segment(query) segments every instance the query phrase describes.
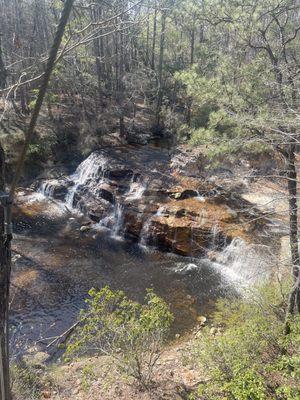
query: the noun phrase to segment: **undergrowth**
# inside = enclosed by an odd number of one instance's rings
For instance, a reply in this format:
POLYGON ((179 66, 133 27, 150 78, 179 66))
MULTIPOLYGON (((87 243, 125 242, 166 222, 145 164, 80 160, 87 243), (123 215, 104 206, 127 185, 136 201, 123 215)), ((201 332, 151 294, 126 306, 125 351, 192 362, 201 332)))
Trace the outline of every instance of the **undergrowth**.
POLYGON ((285 317, 285 308, 284 297, 279 287, 269 286, 262 288, 256 293, 244 299, 224 300, 218 302, 213 321, 220 329, 213 336, 208 326, 203 330, 192 345, 192 352, 186 355, 186 362, 196 364, 201 371, 205 371, 207 383, 199 385, 197 392, 192 395, 190 399, 216 400, 300 400, 300 316, 291 319, 291 332, 288 336, 284 334, 285 317))

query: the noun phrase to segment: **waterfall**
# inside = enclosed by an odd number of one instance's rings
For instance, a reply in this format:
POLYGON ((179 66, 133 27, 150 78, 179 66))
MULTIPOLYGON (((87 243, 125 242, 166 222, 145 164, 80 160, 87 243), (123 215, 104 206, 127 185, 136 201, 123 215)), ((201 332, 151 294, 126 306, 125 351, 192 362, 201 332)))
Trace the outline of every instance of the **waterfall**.
POLYGON ((107 163, 107 159, 103 157, 100 157, 98 153, 92 153, 89 157, 82 162, 77 168, 74 174, 70 176, 70 180, 74 181, 74 185, 69 189, 65 200, 67 208, 74 209, 74 197, 80 185, 85 185, 89 180, 93 179, 98 178, 100 174, 103 179, 105 172, 105 167, 107 163))
POLYGON ((46 197, 48 197, 52 198, 54 193, 55 188, 57 184, 58 183, 54 180, 50 180, 50 181, 43 182, 39 189, 38 188, 38 192, 42 194, 46 197))
POLYGON ((122 205, 118 204, 116 204, 114 212, 114 224, 112 230, 112 236, 116 238, 120 237, 121 235, 120 236, 122 229, 124 220, 123 207, 122 205))
POLYGON ((111 236, 118 239, 122 237, 122 230, 124 219, 124 207, 118 203, 116 203, 113 208, 110 214, 109 214, 105 217, 99 222, 93 225, 93 229, 100 231, 102 231, 104 227, 105 228, 109 229, 111 232, 111 236))
POLYGON ((147 248, 147 244, 149 236, 149 229, 151 225, 152 219, 152 217, 151 217, 146 220, 146 221, 143 225, 141 232, 140 231, 139 244, 140 246, 145 248, 146 246, 147 248))
POLYGON ((150 216, 143 225, 141 232, 140 231, 139 245, 146 248, 150 234, 150 227, 152 222, 155 217, 161 216, 164 210, 164 208, 162 205, 161 208, 160 206, 155 214, 150 216))
POLYGON ((268 247, 261 245, 249 244, 239 238, 235 238, 222 252, 216 253, 213 265, 228 281, 237 284, 238 287, 244 287, 259 281, 262 281, 267 278, 270 274, 274 265, 274 260, 268 247))
MULTIPOLYGON (((107 159, 96 152, 94 152, 79 165, 74 173, 67 178, 68 183, 73 183, 67 191, 64 202, 66 207, 70 209, 74 209, 74 198, 76 193, 81 185, 85 185, 89 181, 95 179, 95 180, 100 178, 104 179, 105 171, 105 167, 107 163, 107 159)), ((46 197, 52 198, 54 195, 55 189, 63 186, 66 181, 59 179, 52 179, 42 183, 42 184, 38 190, 38 192, 42 194, 46 197)))

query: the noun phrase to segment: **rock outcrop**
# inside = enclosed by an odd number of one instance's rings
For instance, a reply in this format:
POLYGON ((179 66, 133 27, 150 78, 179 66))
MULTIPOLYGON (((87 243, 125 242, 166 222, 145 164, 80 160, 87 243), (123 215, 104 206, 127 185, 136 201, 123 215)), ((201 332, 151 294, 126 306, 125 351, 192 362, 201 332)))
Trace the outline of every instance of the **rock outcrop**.
POLYGON ((263 219, 252 218, 256 213, 251 204, 240 197, 199 177, 187 176, 181 171, 172 166, 168 152, 149 147, 145 148, 138 148, 131 146, 125 146, 92 153, 78 168, 74 174, 58 181, 48 181, 43 184, 45 194, 61 200, 68 199, 68 206, 78 208, 94 222, 113 229, 118 225, 118 233, 136 241, 155 246, 166 251, 170 251, 184 255, 200 255, 212 248, 218 249, 231 242, 233 238, 239 237, 247 241, 253 240, 253 233, 259 224, 263 223, 263 219))

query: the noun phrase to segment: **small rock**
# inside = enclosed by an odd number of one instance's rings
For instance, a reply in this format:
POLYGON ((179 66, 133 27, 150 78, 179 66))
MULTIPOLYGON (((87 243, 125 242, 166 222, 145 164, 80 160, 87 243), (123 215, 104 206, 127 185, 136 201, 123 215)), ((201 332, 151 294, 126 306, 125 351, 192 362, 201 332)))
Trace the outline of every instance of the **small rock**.
POLYGON ((213 335, 215 335, 217 332, 217 328, 213 327, 210 329, 210 334, 213 335))
POLYGON ((81 225, 80 232, 86 232, 90 230, 90 227, 88 226, 82 226, 81 225))
POLYGON ((51 392, 47 390, 42 391, 42 394, 43 398, 47 399, 51 398, 51 392))
POLYGON ((197 320, 201 325, 204 325, 206 323, 207 319, 205 316, 199 316, 198 315, 197 320))

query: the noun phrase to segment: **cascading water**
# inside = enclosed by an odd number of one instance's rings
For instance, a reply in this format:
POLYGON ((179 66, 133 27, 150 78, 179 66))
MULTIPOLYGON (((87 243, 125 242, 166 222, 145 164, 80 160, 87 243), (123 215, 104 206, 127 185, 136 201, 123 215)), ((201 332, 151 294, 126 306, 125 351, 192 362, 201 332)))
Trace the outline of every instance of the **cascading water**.
POLYGON ((104 218, 98 223, 93 225, 94 230, 102 231, 104 227, 105 228, 108 228, 111 232, 111 237, 114 238, 118 239, 122 237, 121 232, 122 234, 122 230, 124 219, 124 207, 118 203, 116 203, 113 208, 110 214, 108 215, 104 218))
POLYGON ((149 218, 143 225, 142 229, 140 233, 139 241, 139 245, 144 248, 148 245, 147 244, 149 236, 149 229, 151 225, 152 219, 153 218, 149 218))
POLYGON ((251 244, 248 244, 240 238, 235 238, 222 252, 216 253, 213 265, 229 282, 233 283, 240 288, 244 287, 259 281, 261 282, 269 276, 273 267, 273 260, 267 246, 251 244))
POLYGON ((67 207, 73 209, 74 207, 74 197, 80 185, 84 185, 90 180, 95 178, 99 178, 99 174, 103 179, 105 172, 105 167, 107 163, 107 158, 101 157, 96 153, 92 153, 89 157, 82 162, 77 168, 75 172, 70 178, 74 183, 71 189, 69 189, 68 193, 65 200, 67 207))
MULTIPOLYGON (((98 223, 93 226, 97 230, 101 230, 104 228, 109 228, 111 231, 111 236, 118 239, 122 237, 122 230, 124 223, 124 206, 120 202, 115 200, 112 211, 98 223)), ((147 187, 146 182, 143 181, 140 175, 133 175, 130 184, 128 191, 124 194, 122 198, 125 202, 135 200, 141 199, 147 187)))
POLYGON ((153 218, 160 216, 163 212, 164 211, 164 207, 159 207, 156 213, 146 220, 144 224, 140 233, 139 244, 142 247, 147 247, 149 237, 150 233, 150 228, 153 218))
MULTIPOLYGON (((207 193, 203 190, 199 193, 192 189, 186 198, 173 198, 170 194, 174 193, 176 175, 169 181, 150 166, 130 162, 131 153, 122 158, 123 147, 115 160, 110 149, 93 153, 79 165, 74 174, 44 182, 38 193, 25 195, 31 211, 30 201, 40 201, 40 207, 33 208, 37 215, 33 214, 32 235, 28 229, 27 218, 19 224, 18 228, 22 235, 18 239, 18 251, 28 255, 16 270, 18 282, 23 279, 37 299, 44 295, 46 307, 41 311, 39 302, 33 309, 31 301, 25 312, 14 305, 15 309, 14 320, 15 326, 21 327, 24 343, 31 334, 35 343, 40 339, 40 333, 33 330, 32 326, 43 326, 44 337, 57 336, 73 324, 87 292, 92 286, 97 287, 107 284, 117 288, 125 288, 139 297, 146 287, 152 287, 167 298, 179 310, 178 315, 182 315, 182 304, 187 304, 189 311, 186 318, 189 325, 195 316, 195 308, 188 305, 187 296, 197 299, 195 303, 196 310, 203 315, 203 307, 207 304, 209 310, 215 298, 238 293, 242 295, 253 290, 252 282, 260 282, 264 277, 273 272, 274 260, 263 246, 253 245, 236 238, 224 249, 223 236, 229 240, 225 227, 232 219, 223 224, 215 213, 207 193), (65 200, 72 209, 81 207, 86 216, 75 217, 66 212, 65 200), (139 244, 120 242, 124 234, 133 240, 139 236, 139 244), (181 241, 186 245, 183 254, 191 257, 180 256, 174 253, 181 252, 181 241), (87 225, 87 221, 101 221, 94 225, 87 225), (63 275, 57 275, 58 266, 64 271, 63 275), (167 252, 151 250, 152 245, 167 252), (41 321, 39 315, 43 316, 43 325, 39 325, 41 321), (52 196, 59 201, 48 201, 52 196), (212 229, 212 220, 217 224, 212 229), (87 232, 99 228, 98 232, 87 232), (202 246, 202 235, 206 242, 202 246), (49 325, 55 330, 49 332, 49 325), (45 264, 48 268, 39 269, 45 264), (208 257, 203 256, 206 249, 208 257), (53 310, 52 319, 48 319, 53 310), (189 237, 191 242, 189 251, 189 237)), ((243 238, 243 229, 237 230, 243 238)))
MULTIPOLYGON (((59 189, 65 185, 64 189, 67 195, 60 197, 65 199, 65 204, 68 208, 73 210, 80 207, 75 202, 75 193, 81 194, 82 189, 86 189, 88 193, 96 198, 99 194, 99 188, 110 195, 111 199, 103 197, 102 201, 106 202, 104 216, 100 211, 101 220, 92 227, 97 230, 110 229, 110 237, 117 238, 123 237, 124 225, 124 205, 127 201, 126 207, 134 200, 134 206, 138 205, 144 194, 149 183, 137 172, 129 182, 122 176, 122 189, 127 187, 127 191, 115 191, 114 180, 110 189, 110 180, 108 174, 106 174, 109 157, 98 152, 94 152, 78 166, 75 172, 65 180, 57 180, 53 179, 43 183, 39 191, 46 197, 57 197, 57 193, 64 193, 59 189)), ((214 225, 211 231, 211 242, 210 249, 213 257, 209 256, 207 262, 212 264, 214 269, 219 271, 226 280, 238 285, 245 284, 256 280, 271 269, 266 266, 266 257, 262 256, 262 252, 259 246, 247 244, 240 239, 235 239, 224 250, 220 252, 221 239, 218 226, 214 225)), ((157 212, 147 217, 144 222, 139 239, 139 244, 145 248, 151 240, 151 227, 155 218, 162 215, 165 208, 163 206, 158 208, 157 212)), ((197 249, 197 227, 205 223, 206 213, 201 211, 191 227, 191 251, 190 256, 195 256, 197 249)), ((206 202, 199 192, 196 198, 200 202, 206 202)), ((81 198, 85 199, 86 191, 81 198)), ((174 243, 177 241, 175 232, 174 243)))
POLYGON ((119 204, 117 204, 115 208, 114 217, 114 225, 112 229, 112 236, 116 238, 120 237, 124 221, 123 206, 119 204))
POLYGON ((56 185, 56 181, 50 180, 52 181, 47 181, 42 183, 42 184, 38 190, 38 192, 42 194, 46 197, 48 197, 52 198, 53 196, 56 185))
MULTIPOLYGON (((106 167, 108 163, 108 159, 102 155, 96 152, 94 152, 78 166, 76 170, 67 180, 71 183, 64 200, 64 205, 67 209, 75 211, 78 207, 75 204, 75 196, 81 188, 88 186, 92 194, 94 189, 106 181, 110 177, 105 177, 106 167)), ((100 230, 106 228, 110 229, 113 237, 117 238, 121 237, 122 229, 124 221, 123 205, 115 200, 109 213, 98 223, 93 225, 93 229, 100 230)), ((124 196, 124 200, 140 199, 145 191, 146 186, 140 177, 135 176, 132 180, 128 191, 124 196)), ((40 187, 39 192, 48 198, 53 198, 55 189, 59 185, 60 181, 54 179, 44 182, 40 187)), ((96 191, 94 194, 97 196, 96 191)))
POLYGON ((65 186, 66 188, 66 182, 69 183, 67 192, 64 196, 64 205, 69 209, 74 209, 74 197, 80 186, 86 185, 90 180, 97 180, 98 184, 102 178, 104 180, 105 171, 105 167, 107 163, 107 159, 99 154, 94 152, 78 166, 75 172, 65 180, 53 179, 43 182, 38 191, 40 193, 46 197, 51 198, 55 197, 55 189, 65 186))

